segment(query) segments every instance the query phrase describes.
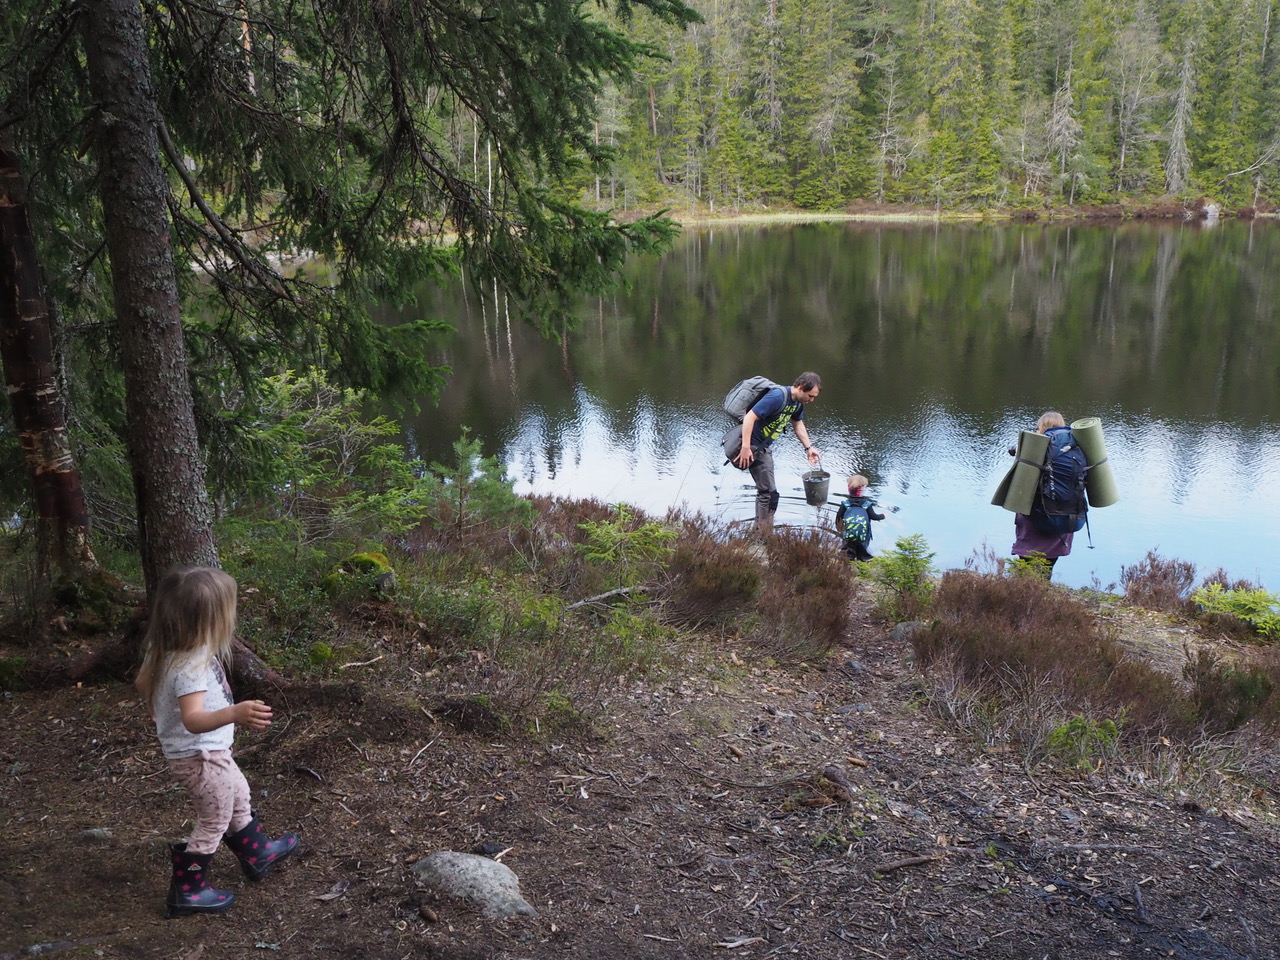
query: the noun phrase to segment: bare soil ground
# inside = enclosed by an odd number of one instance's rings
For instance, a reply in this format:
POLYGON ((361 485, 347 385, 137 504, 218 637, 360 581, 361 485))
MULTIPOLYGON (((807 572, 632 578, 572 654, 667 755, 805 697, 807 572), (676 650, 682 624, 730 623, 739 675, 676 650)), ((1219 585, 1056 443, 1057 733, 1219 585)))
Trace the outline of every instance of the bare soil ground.
MULTIPOLYGON (((263 735, 239 734, 238 750, 267 828, 300 832, 303 848, 263 883, 248 886, 225 849, 214 860, 213 878, 240 898, 227 915, 165 919, 166 842, 181 838, 188 807, 158 753, 152 728, 129 686, 118 684, 5 696, 0 703, 0 957, 200 958, 295 956, 350 958, 757 958, 1191 958, 1215 960, 1280 957, 1280 855, 1268 791, 1232 808, 1204 806, 1117 770, 1028 773, 1019 754, 983 750, 928 712, 909 650, 863 613, 847 643, 817 667, 790 672, 758 664, 750 650, 726 645, 677 676, 618 689, 589 731, 492 730, 482 714, 451 710, 416 660, 415 641, 389 639, 380 662, 340 672, 344 684, 293 689, 276 697, 277 723, 263 735), (419 889, 408 867, 435 849, 473 851, 483 845, 515 870, 538 918, 487 920, 471 905, 419 889)), ((1141 647, 1180 648, 1183 637, 1148 623, 1141 647)))

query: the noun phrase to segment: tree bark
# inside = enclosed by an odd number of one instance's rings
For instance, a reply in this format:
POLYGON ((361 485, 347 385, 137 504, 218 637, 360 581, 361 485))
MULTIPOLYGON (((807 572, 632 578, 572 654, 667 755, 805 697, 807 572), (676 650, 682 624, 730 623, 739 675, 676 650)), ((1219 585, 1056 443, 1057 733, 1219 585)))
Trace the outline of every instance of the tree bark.
POLYGON ((167 209, 168 187, 158 139, 158 112, 150 71, 140 6, 136 0, 92 0, 86 6, 84 35, 89 79, 97 109, 94 143, 126 392, 128 447, 135 486, 141 555, 148 594, 169 567, 180 564, 217 566, 218 558, 211 527, 211 510, 196 429, 167 209))
POLYGON ((0 352, 16 432, 30 476, 37 516, 41 576, 47 574, 50 560, 63 574, 72 575, 97 567, 90 540, 90 523, 80 476, 68 439, 64 404, 57 380, 53 352, 52 322, 27 204, 27 192, 17 153, 7 144, 0 144, 0 352))

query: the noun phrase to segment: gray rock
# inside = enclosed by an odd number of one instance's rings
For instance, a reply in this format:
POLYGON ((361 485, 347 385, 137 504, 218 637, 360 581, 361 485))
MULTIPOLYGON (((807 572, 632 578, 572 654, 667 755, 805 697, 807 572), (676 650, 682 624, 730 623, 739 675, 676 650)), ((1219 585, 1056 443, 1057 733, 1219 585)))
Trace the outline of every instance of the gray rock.
POLYGON ((901 643, 909 642, 913 634, 922 629, 926 628, 928 624, 922 621, 907 621, 896 624, 891 631, 891 639, 896 642, 901 643))
POLYGON ((859 661, 851 659, 844 662, 841 666, 842 671, 851 677, 856 678, 866 675, 868 671, 865 665, 859 661))
POLYGON ((497 918, 516 916, 538 916, 537 912, 521 895, 518 878, 512 870, 500 862, 472 854, 439 850, 416 863, 409 869, 425 883, 440 892, 478 903, 486 916, 497 918))

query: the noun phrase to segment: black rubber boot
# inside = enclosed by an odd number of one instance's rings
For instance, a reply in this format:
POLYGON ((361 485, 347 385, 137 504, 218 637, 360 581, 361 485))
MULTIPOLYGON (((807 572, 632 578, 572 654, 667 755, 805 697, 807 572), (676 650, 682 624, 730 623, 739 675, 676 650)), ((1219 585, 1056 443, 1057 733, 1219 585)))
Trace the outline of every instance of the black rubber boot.
POLYGON ((270 839, 264 832, 255 812, 250 822, 239 831, 224 836, 224 842, 236 855, 246 876, 251 880, 260 880, 268 875, 273 864, 290 855, 300 843, 296 834, 288 833, 275 840, 270 839))
POLYGON ((186 843, 170 845, 172 864, 172 878, 167 899, 167 918, 197 913, 214 913, 226 911, 234 903, 235 897, 230 891, 215 889, 207 884, 206 877, 213 853, 201 854, 187 853, 186 843))

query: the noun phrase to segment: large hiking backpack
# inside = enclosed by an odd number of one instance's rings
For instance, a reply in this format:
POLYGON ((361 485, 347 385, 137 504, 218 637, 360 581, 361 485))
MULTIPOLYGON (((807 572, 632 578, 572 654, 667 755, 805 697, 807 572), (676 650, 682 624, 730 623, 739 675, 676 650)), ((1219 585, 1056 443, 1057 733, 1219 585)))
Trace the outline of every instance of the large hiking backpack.
POLYGON ((1043 532, 1053 534, 1064 534, 1078 531, 1084 527, 1087 513, 1086 482, 1088 470, 1086 458, 1069 429, 1055 428, 1048 432, 1050 444, 1040 476, 1038 495, 1030 517, 1034 525, 1043 532))
POLYGON ((724 401, 724 411, 737 422, 741 423, 751 408, 770 390, 781 386, 763 376, 754 376, 738 382, 727 394, 724 401))

